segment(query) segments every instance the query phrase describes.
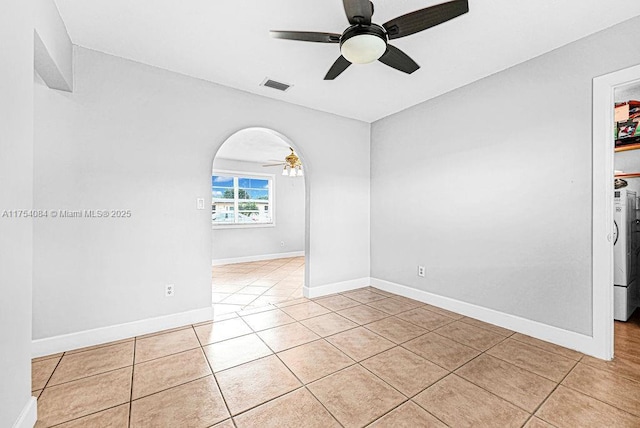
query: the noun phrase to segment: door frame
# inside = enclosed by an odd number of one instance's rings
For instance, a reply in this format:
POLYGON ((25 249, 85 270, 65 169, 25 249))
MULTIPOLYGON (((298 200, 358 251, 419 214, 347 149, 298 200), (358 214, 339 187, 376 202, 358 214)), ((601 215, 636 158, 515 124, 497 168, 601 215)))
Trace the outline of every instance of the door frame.
POLYGON ((614 211, 613 191, 614 161, 614 94, 616 88, 636 83, 640 84, 640 65, 593 78, 592 189, 592 288, 594 356, 611 361, 614 355, 613 282, 613 246, 612 242, 614 211))

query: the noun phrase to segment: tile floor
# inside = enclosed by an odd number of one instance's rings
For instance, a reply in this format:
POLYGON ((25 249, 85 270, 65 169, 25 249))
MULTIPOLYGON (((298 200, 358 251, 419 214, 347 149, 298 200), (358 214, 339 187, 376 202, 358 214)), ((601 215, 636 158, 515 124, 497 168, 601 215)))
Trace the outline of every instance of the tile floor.
POLYGON ((367 288, 312 300, 298 299, 260 308, 226 314, 224 320, 195 325, 33 360, 33 391, 38 398, 39 426, 76 427, 380 427, 640 427, 640 313, 627 324, 616 323, 616 361, 603 362, 569 350, 422 303, 371 288, 367 288))
POLYGON ((304 279, 304 257, 293 257, 262 261, 214 266, 212 270, 213 301, 215 313, 219 315, 281 302, 302 297, 302 290, 304 279))

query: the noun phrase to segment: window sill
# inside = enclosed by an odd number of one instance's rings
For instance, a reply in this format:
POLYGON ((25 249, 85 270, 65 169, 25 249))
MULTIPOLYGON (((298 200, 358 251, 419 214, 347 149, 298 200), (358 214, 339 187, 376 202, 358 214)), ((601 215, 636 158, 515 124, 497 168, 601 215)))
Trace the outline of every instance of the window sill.
POLYGON ((275 223, 262 223, 258 224, 228 224, 212 225, 213 230, 236 229, 243 229, 266 228, 270 228, 275 227, 275 223))

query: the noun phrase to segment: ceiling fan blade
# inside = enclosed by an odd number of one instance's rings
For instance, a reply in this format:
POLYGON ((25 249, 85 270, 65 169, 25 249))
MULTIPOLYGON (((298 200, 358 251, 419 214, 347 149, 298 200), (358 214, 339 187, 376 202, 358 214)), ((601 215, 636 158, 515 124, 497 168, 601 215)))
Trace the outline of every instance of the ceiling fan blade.
POLYGON ((271 37, 280 39, 284 39, 302 41, 326 43, 339 43, 341 35, 336 33, 313 32, 299 31, 276 31, 272 30, 270 33, 271 37))
POLYGON ((280 166, 285 165, 285 162, 281 162, 280 163, 268 164, 263 165, 261 166, 265 167, 280 166))
POLYGON ((401 50, 391 45, 387 45, 387 51, 382 56, 379 61, 389 66, 405 73, 411 74, 421 67, 417 63, 401 50))
POLYGON ((341 55, 334 63, 325 76, 323 80, 333 80, 343 72, 347 68, 352 64, 341 55))
POLYGON ((371 24, 371 18, 373 14, 373 3, 368 0, 343 0, 345 12, 349 22, 353 25, 359 24, 363 24, 367 25, 371 24))
POLYGON ((401 16, 386 22, 383 26, 387 31, 389 39, 394 39, 407 36, 422 31, 440 24, 466 13, 469 11, 468 0, 455 0, 444 3, 423 9, 401 16))

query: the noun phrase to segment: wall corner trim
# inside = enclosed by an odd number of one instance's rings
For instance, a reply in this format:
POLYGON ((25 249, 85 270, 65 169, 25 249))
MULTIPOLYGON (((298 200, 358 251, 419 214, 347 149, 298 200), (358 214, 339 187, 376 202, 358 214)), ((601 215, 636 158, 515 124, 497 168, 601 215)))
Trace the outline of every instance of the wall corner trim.
POLYGON ((13 425, 13 428, 33 428, 37 420, 37 401, 36 397, 31 396, 28 400, 18 418, 13 425))
POLYGON ((229 264, 244 263, 257 261, 270 260, 282 258, 301 257, 305 256, 305 251, 296 251, 294 252, 278 253, 259 255, 242 257, 234 258, 216 259, 212 260, 212 266, 217 266, 229 264))
POLYGON ((178 313, 145 319, 114 325, 46 338, 32 340, 32 357, 39 357, 65 351, 97 345, 141 335, 201 322, 213 320, 213 309, 211 305, 207 307, 178 313))
POLYGON ((436 306, 454 312, 530 336, 587 354, 597 358, 606 359, 606 355, 602 351, 593 337, 570 331, 513 315, 453 299, 399 284, 376 278, 371 278, 371 286, 389 292, 436 306))
POLYGON ((325 296, 331 294, 343 292, 370 286, 370 278, 368 277, 361 278, 317 286, 313 286, 309 287, 305 285, 303 288, 303 295, 308 298, 315 298, 325 296))

